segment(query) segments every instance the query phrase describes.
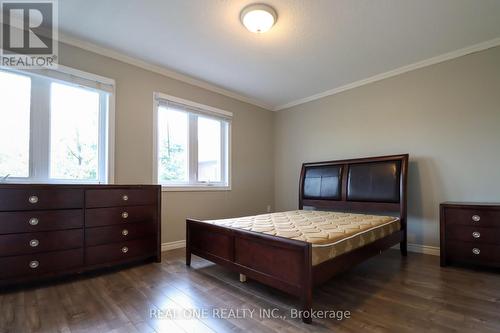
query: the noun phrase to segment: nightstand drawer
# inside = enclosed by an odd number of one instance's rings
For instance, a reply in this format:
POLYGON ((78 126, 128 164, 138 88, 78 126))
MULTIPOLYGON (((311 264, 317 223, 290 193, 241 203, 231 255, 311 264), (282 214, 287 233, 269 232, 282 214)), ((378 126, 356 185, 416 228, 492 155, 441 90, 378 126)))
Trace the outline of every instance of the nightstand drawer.
POLYGON ((471 242, 466 242, 448 241, 446 247, 447 245, 447 258, 453 260, 484 264, 482 263, 493 264, 500 264, 500 245, 484 244, 479 244, 471 242))
POLYGON ((446 229, 446 239, 451 240, 469 242, 485 244, 493 244, 500 245, 500 228, 492 228, 476 227, 457 225, 449 225, 446 229))
POLYGON ((89 190, 86 191, 86 208, 109 207, 123 206, 144 205, 154 205, 157 200, 157 191, 149 189, 137 189, 123 188, 123 189, 89 190))
POLYGON ((133 223, 138 222, 150 222, 154 220, 156 216, 156 210, 155 206, 132 206, 128 207, 98 208, 86 209, 85 226, 88 227, 92 227, 109 225, 133 223))
POLYGON ((83 229, 75 229, 73 230, 56 231, 46 232, 0 235, 0 256, 9 256, 62 250, 78 248, 83 248, 83 229))
POLYGON ((500 228, 500 210, 491 210, 479 208, 460 208, 446 207, 444 212, 446 220, 447 225, 465 225, 469 226, 490 227, 496 227, 500 228))

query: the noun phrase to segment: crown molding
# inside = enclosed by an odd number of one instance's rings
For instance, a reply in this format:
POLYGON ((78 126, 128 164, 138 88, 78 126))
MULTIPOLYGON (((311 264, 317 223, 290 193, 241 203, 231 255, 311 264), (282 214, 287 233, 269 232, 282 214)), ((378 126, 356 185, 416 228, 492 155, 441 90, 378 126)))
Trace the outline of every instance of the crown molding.
POLYGON ((415 70, 450 60, 474 53, 486 50, 495 47, 500 46, 500 38, 497 38, 447 53, 421 61, 408 65, 364 79, 350 83, 340 87, 329 90, 303 98, 272 108, 271 111, 278 111, 288 109, 295 106, 336 94, 359 87, 365 85, 392 77, 415 70))
POLYGON ((217 85, 182 74, 161 66, 152 64, 148 62, 132 57, 106 47, 101 46, 88 41, 84 41, 60 32, 58 40, 63 43, 83 49, 91 52, 117 60, 164 76, 201 88, 250 104, 254 105, 267 110, 271 111, 273 107, 257 100, 223 88, 217 85))

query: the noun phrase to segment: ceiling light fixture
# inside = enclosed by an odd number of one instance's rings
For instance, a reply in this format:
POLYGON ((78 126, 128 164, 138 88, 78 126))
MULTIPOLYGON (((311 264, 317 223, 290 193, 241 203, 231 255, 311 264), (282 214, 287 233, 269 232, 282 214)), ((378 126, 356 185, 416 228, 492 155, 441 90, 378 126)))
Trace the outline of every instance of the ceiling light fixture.
POLYGON ((265 4, 251 4, 243 9, 241 12, 240 17, 242 23, 250 32, 257 33, 262 33, 266 32, 271 29, 277 20, 277 14, 275 10, 270 6, 265 4))

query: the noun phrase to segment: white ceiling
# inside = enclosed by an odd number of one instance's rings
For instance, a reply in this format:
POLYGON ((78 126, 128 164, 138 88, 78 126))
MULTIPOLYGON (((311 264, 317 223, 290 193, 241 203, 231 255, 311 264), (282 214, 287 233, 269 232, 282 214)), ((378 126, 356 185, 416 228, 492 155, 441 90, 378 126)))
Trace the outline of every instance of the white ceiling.
POLYGON ((262 1, 236 0, 59 0, 59 26, 62 34, 86 41, 209 83, 247 97, 256 103, 272 109, 382 73, 446 53, 500 37, 500 0, 266 0, 262 1), (239 21, 239 14, 242 8, 252 2, 266 2, 278 11, 278 22, 269 33, 259 35, 248 32, 239 21))

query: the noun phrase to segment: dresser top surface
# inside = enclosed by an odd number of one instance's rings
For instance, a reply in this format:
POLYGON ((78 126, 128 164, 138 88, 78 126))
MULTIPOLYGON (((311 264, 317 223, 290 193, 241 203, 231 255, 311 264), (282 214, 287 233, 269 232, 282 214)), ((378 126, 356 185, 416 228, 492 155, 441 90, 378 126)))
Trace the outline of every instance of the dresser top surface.
POLYGON ((462 201, 464 202, 454 201, 449 201, 441 203, 441 206, 450 207, 483 207, 496 208, 500 208, 500 202, 495 203, 491 202, 468 202, 462 201))
POLYGON ((146 189, 158 189, 162 186, 158 185, 140 184, 58 184, 36 183, 0 183, 0 189, 50 189, 54 188, 81 189, 119 189, 123 188, 146 189))

